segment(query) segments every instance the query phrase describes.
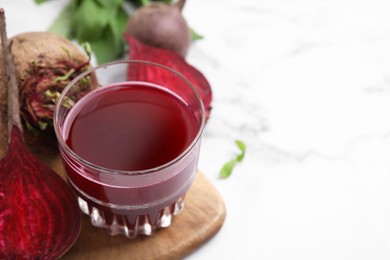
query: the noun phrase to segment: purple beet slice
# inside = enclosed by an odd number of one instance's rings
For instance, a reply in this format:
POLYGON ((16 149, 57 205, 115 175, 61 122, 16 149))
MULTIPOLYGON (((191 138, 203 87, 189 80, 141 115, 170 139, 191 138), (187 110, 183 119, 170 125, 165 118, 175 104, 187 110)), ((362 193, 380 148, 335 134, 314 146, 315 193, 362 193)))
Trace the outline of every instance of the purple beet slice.
POLYGON ((29 151, 22 138, 22 128, 19 111, 18 88, 15 72, 15 68, 9 48, 13 45, 8 43, 6 32, 4 9, 0 9, 0 23, 1 43, 4 55, 8 82, 8 122, 9 144, 7 154, 0 161, 0 259, 56 259, 63 255, 75 242, 80 232, 81 224, 81 215, 76 198, 65 181, 29 151))

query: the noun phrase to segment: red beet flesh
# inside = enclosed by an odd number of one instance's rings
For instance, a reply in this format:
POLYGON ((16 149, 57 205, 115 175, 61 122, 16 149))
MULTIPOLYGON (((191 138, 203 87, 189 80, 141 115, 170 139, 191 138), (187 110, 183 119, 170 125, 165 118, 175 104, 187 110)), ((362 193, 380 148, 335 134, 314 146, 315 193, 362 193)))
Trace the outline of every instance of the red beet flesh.
POLYGON ((22 128, 19 110, 19 91, 15 69, 6 32, 5 16, 4 9, 0 8, 0 33, 2 50, 6 69, 8 98, 8 126, 9 142, 7 154, 0 161, 0 259, 57 259, 67 251, 77 239, 81 226, 81 215, 76 198, 64 180, 32 154, 28 149, 22 138, 22 128))
POLYGON ((19 129, 13 127, 11 134, 11 140, 7 154, 0 162, 0 259, 55 259, 59 257, 72 246, 79 234, 81 226, 81 215, 74 195, 64 180, 30 153, 23 141, 19 129))
MULTIPOLYGON (((198 92, 203 102, 206 113, 206 119, 208 119, 211 111, 212 91, 210 84, 202 73, 194 67, 187 63, 183 57, 172 51, 167 49, 158 48, 146 45, 129 35, 125 35, 125 37, 129 46, 129 58, 132 60, 143 60, 158 63, 166 66, 176 71, 184 76, 194 87, 198 92)), ((130 80, 134 79, 147 81, 153 79, 152 81, 162 82, 161 86, 170 82, 169 77, 165 74, 159 73, 159 70, 150 69, 141 71, 141 70, 136 71, 132 68, 129 67, 127 78, 130 80)), ((184 90, 176 89, 176 93, 180 94, 184 90)))

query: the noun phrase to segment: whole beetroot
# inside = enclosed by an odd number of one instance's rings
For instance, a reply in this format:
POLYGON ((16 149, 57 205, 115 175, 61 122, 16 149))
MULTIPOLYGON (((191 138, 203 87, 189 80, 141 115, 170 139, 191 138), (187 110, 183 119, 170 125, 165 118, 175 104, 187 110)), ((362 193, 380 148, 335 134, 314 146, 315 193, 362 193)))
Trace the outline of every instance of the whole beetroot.
MULTIPOLYGON (((89 68, 89 57, 79 48, 68 40, 60 36, 47 32, 25 32, 17 35, 9 39, 11 43, 11 50, 16 69, 16 73, 18 81, 20 105, 22 121, 24 129, 24 138, 28 144, 38 151, 43 149, 49 151, 56 148, 56 142, 54 132, 52 126, 52 117, 56 100, 63 89, 74 77, 89 68)), ((4 147, 8 134, 4 127, 6 119, 6 110, 7 104, 6 97, 6 83, 5 70, 4 66, 0 66, 0 144, 4 147)), ((2 59, 1 51, 0 53, 0 59, 2 59)))
POLYGON ((130 17, 126 28, 125 33, 132 36, 145 44, 160 48, 169 49, 174 51, 185 57, 191 43, 191 32, 187 23, 181 12, 185 4, 185 0, 180 0, 174 4, 168 4, 160 2, 153 2, 145 5, 137 9, 130 17))

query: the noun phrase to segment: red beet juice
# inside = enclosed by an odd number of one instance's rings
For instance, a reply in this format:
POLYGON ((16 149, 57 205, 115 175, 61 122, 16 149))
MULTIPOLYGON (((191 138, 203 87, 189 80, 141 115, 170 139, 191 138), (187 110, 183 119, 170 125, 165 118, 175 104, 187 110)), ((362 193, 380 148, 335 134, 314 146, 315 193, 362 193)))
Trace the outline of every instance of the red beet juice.
POLYGON ((92 224, 100 227, 117 226, 108 231, 112 234, 121 233, 134 238, 138 233, 149 234, 157 227, 167 226, 171 223, 164 223, 164 216, 169 217, 176 211, 180 210, 182 198, 192 182, 196 172, 199 140, 191 149, 187 149, 195 139, 199 131, 199 123, 190 107, 177 95, 157 85, 144 82, 126 82, 102 87, 88 94, 71 109, 64 122, 62 134, 67 145, 72 151, 73 155, 60 148, 68 176, 68 180, 78 196, 82 210, 91 216, 92 224), (137 225, 149 230, 137 231, 137 225), (75 156, 82 159, 75 160, 75 156))
POLYGON ((197 133, 197 123, 193 114, 185 104, 176 96, 159 88, 145 85, 127 83, 120 85, 104 87, 86 97, 73 108, 67 119, 69 126, 66 141, 69 147, 82 158, 96 165, 114 170, 131 171, 147 170, 165 164, 180 155, 191 142, 197 133))

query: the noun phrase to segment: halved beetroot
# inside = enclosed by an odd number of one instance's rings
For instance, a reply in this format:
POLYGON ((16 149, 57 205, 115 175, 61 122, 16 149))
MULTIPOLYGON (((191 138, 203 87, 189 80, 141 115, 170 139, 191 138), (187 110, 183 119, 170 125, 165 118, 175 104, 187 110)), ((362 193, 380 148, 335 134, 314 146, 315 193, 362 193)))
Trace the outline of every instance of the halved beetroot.
MULTIPOLYGON (((129 59, 134 60, 141 60, 153 62, 166 66, 180 73, 196 88, 203 102, 206 112, 206 117, 208 120, 211 109, 212 93, 210 84, 202 73, 194 67, 186 62, 184 58, 175 52, 170 50, 149 46, 142 43, 130 35, 125 35, 125 38, 129 46, 129 59)), ((129 80, 134 79, 143 80, 158 79, 162 82, 169 82, 169 78, 165 75, 157 73, 160 70, 154 70, 148 66, 149 70, 136 71, 129 69, 127 76, 129 80)), ((176 89, 177 93, 180 94, 181 89, 176 89)))

